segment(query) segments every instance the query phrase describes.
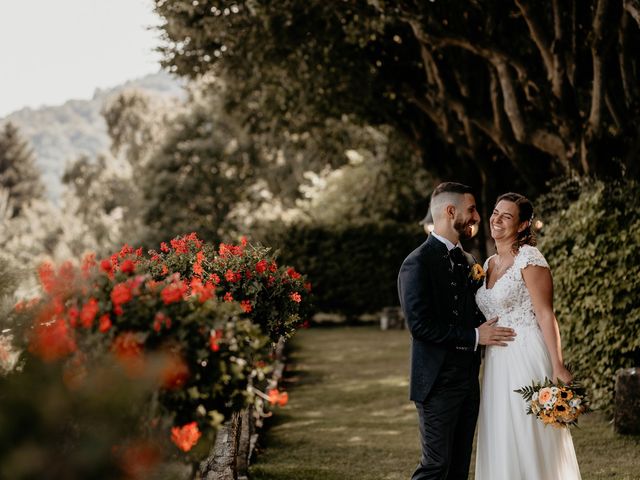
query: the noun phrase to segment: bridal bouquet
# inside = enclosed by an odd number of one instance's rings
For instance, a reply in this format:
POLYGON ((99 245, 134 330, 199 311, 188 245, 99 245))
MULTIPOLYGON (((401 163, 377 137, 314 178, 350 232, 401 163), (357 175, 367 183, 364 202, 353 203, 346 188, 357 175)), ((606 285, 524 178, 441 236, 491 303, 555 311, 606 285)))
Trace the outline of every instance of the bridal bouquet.
POLYGON ((546 425, 551 425, 557 428, 568 427, 577 424, 578 416, 589 411, 589 407, 585 389, 577 382, 565 384, 559 380, 556 385, 546 377, 543 383, 532 382, 532 385, 515 390, 515 392, 521 394, 527 405, 526 413, 534 415, 546 425))

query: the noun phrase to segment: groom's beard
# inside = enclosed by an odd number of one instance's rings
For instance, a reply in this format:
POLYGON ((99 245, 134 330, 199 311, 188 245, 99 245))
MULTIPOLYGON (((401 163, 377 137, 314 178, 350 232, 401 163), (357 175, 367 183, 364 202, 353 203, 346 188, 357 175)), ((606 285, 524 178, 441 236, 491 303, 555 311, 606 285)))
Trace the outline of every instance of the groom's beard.
POLYGON ((473 228, 472 228, 475 223, 474 221, 464 221, 466 222, 459 221, 455 221, 453 227, 458 233, 460 239, 468 239, 472 237, 473 228))

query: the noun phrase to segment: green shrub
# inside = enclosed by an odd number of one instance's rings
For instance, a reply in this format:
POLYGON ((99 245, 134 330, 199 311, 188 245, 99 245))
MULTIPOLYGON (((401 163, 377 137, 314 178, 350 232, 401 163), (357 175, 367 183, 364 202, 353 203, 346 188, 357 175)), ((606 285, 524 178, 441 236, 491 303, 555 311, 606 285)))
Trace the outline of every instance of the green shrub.
POLYGON ((377 311, 384 307, 398 304, 396 282, 398 271, 403 260, 408 254, 425 240, 425 234, 417 224, 400 224, 393 222, 382 222, 339 226, 327 226, 300 224, 289 226, 273 225, 263 242, 279 249, 279 256, 282 262, 293 265, 305 273, 312 283, 315 307, 318 311, 343 313, 349 317, 377 311))
POLYGON ((556 314, 560 325, 566 360, 574 365, 577 373, 583 377, 592 397, 593 406, 611 413, 614 390, 614 376, 618 369, 638 364, 640 351, 640 230, 640 187, 637 182, 615 183, 591 182, 583 185, 577 200, 548 218, 539 246, 549 261, 554 277, 556 314))

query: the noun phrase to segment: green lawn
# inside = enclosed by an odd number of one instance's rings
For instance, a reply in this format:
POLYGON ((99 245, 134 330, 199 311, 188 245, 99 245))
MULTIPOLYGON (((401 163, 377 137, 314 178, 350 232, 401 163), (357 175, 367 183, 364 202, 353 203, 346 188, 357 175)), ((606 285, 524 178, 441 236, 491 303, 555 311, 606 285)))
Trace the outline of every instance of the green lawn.
MULTIPOLYGON (((419 444, 414 405, 407 400, 409 340, 407 331, 382 331, 372 327, 334 327, 313 329, 300 332, 292 342, 286 376, 290 400, 289 405, 277 411, 261 441, 262 447, 251 470, 251 480, 408 480, 419 457, 419 444)), ((581 420, 581 428, 572 430, 583 479, 640 479, 640 438, 615 436, 610 425, 595 413, 581 420)))

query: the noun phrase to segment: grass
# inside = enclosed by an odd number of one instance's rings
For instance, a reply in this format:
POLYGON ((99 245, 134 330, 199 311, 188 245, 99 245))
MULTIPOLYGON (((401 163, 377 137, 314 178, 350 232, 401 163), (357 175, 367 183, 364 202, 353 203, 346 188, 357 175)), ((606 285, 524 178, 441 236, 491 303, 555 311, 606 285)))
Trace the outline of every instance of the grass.
MULTIPOLYGON (((269 423, 256 460, 250 471, 252 480, 408 480, 420 456, 415 407, 408 400, 408 369, 409 347, 408 333, 404 331, 381 331, 373 327, 333 327, 307 330, 299 333, 292 342, 286 376, 290 400, 287 406, 278 410, 269 423)), ((640 479, 640 437, 623 437, 614 435, 611 425, 596 413, 581 420, 581 428, 572 431, 583 480, 605 479, 628 480, 640 479)))

